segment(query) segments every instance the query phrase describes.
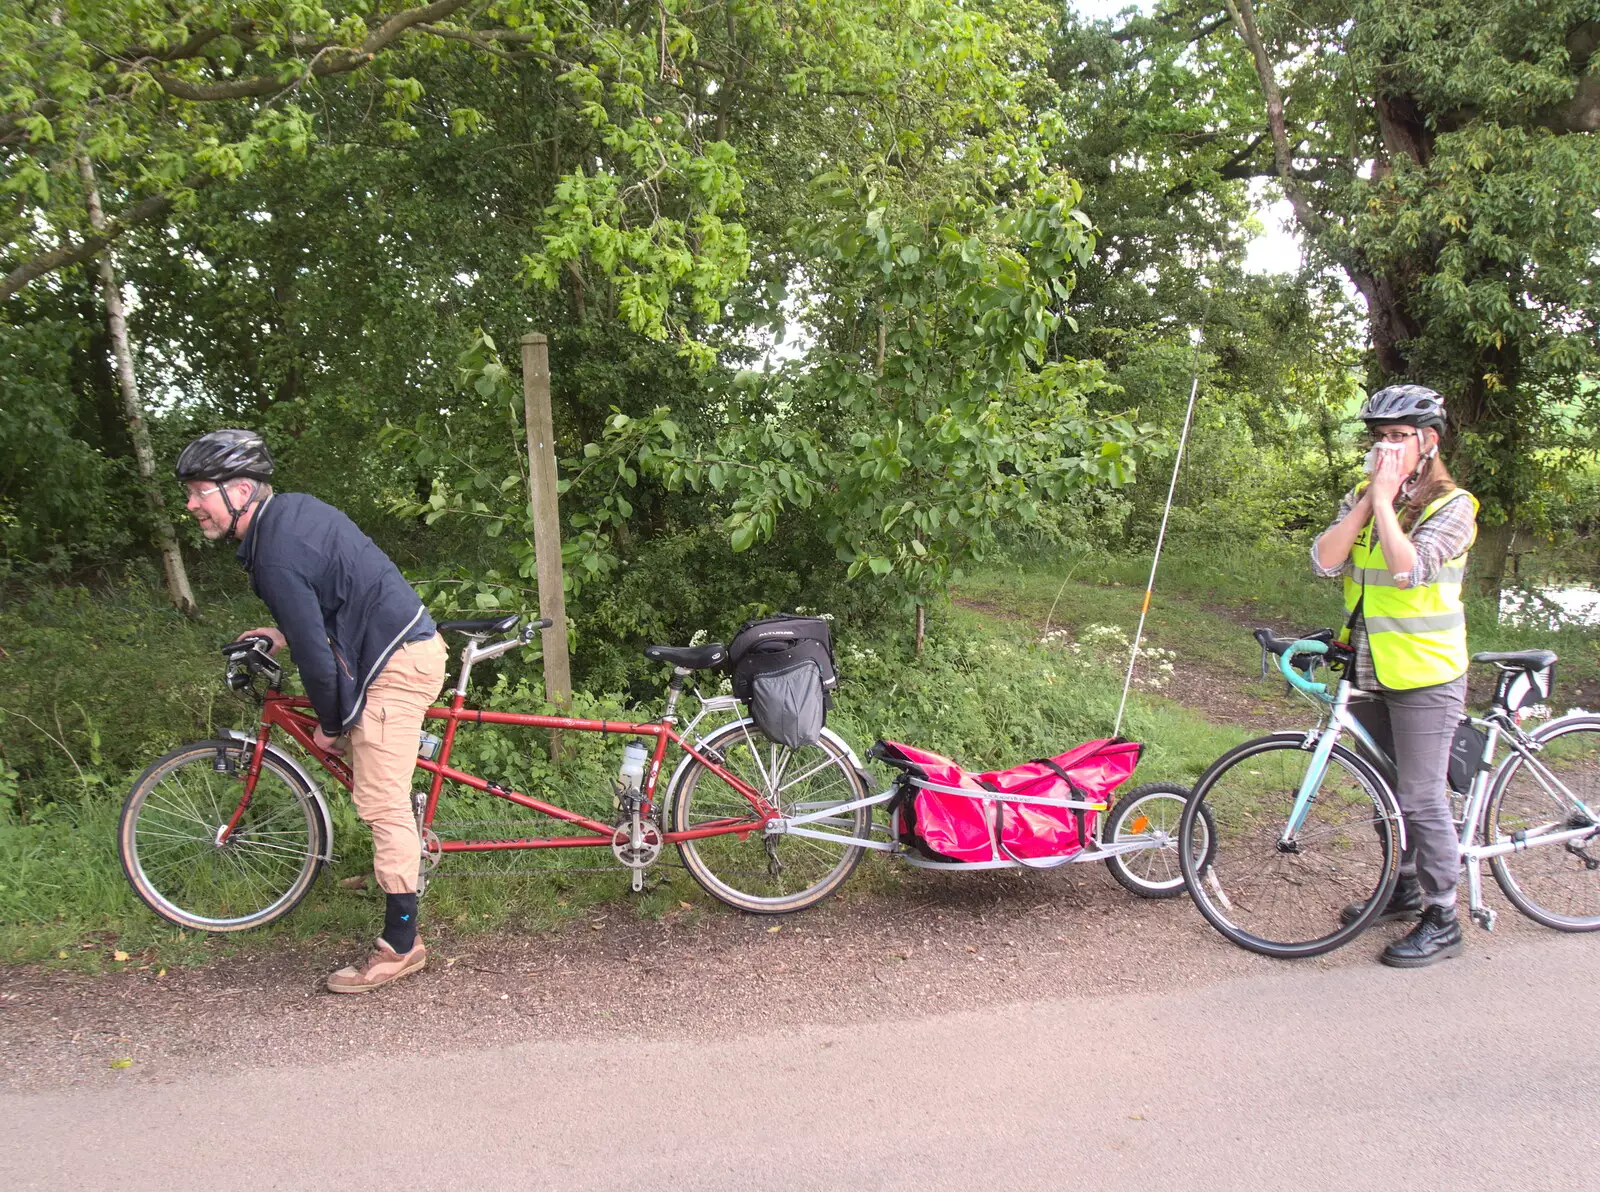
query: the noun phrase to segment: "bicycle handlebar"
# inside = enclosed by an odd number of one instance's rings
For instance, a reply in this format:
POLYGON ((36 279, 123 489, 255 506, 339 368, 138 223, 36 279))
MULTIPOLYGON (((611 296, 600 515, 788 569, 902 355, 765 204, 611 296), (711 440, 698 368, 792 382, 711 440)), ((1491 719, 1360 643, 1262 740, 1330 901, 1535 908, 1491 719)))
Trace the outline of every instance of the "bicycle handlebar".
POLYGON ((1309 654, 1325 656, 1329 651, 1329 643, 1320 640, 1302 639, 1294 642, 1278 656, 1279 668, 1289 683, 1297 689, 1315 697, 1326 698, 1328 693, 1328 684, 1309 680, 1296 669, 1292 660, 1298 654, 1309 654))

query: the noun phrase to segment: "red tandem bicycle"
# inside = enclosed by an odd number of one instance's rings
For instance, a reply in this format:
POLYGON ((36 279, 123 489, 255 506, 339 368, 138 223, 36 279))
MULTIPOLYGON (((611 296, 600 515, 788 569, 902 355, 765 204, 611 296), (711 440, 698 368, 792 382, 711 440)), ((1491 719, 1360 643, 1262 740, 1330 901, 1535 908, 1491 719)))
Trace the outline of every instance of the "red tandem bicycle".
MULTIPOLYGON (((1122 886, 1144 897, 1168 897, 1183 891, 1176 836, 1188 789, 1170 783, 1141 786, 1111 805, 1109 792, 1132 772, 1137 745, 1094 741, 1066 755, 1002 772, 969 776, 945 758, 883 742, 873 755, 901 772, 881 790, 848 742, 826 727, 812 743, 793 748, 768 740, 732 695, 701 696, 697 714, 680 730, 677 709, 691 675, 727 665, 726 646, 646 647, 645 657, 673 667, 665 705, 658 720, 636 723, 469 708, 466 695, 473 666, 527 644, 550 623, 512 616, 441 623, 440 629, 467 638, 449 704, 428 709, 429 722, 443 722, 442 738, 425 733, 417 764, 428 785, 414 794, 425 877, 452 855, 563 849, 608 849, 637 889, 670 844, 694 879, 715 898, 742 911, 773 915, 807 909, 840 888, 868 850, 890 853, 916 866, 943 869, 1044 868, 1103 859, 1122 886), (609 821, 517 791, 451 765, 452 748, 462 725, 496 725, 633 737, 617 788, 609 821), (443 840, 434 829, 446 783, 505 801, 550 823, 546 834, 443 840), (942 854, 916 833, 941 815, 953 825, 962 847, 942 854), (671 746, 677 759, 663 790, 660 777, 671 746), (874 824, 874 809, 886 807, 888 823, 874 824)), ((139 778, 123 806, 118 839, 122 866, 137 895, 161 917, 186 928, 225 933, 266 925, 295 909, 333 856, 333 818, 321 787, 306 766, 273 737, 278 730, 347 789, 353 777, 347 760, 316 745, 310 700, 281 692, 282 668, 257 636, 224 646, 226 686, 260 701, 260 717, 254 733, 233 730, 179 747, 156 760, 139 778)), ((1212 846, 1208 819, 1193 828, 1202 855, 1212 846)))

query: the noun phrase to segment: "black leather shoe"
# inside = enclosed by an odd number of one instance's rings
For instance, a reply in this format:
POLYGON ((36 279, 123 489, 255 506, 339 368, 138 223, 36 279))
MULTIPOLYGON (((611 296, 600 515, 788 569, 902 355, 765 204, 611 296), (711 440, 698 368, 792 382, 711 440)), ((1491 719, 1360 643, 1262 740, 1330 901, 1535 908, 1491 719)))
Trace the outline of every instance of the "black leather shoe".
MULTIPOLYGON (((1388 902, 1380 913, 1373 919, 1372 923, 1418 918, 1422 909, 1422 896, 1418 879, 1414 876, 1401 875, 1388 902)), ((1351 903, 1340 911, 1340 923, 1347 926, 1358 918, 1365 908, 1366 903, 1351 903)))
POLYGON ((1462 931, 1454 908, 1431 906, 1423 911, 1421 920, 1416 927, 1403 938, 1389 945, 1380 956, 1380 962, 1391 967, 1412 968, 1424 967, 1441 960, 1459 955, 1462 951, 1462 931))

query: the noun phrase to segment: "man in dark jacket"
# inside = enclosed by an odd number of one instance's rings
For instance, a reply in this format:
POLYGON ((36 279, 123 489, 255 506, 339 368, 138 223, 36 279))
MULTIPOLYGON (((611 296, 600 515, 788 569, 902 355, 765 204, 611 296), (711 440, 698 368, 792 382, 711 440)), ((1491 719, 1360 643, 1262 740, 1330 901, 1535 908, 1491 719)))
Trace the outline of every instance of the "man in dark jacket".
POLYGON ((395 565, 345 514, 308 495, 274 492, 269 482, 274 464, 262 438, 249 431, 226 428, 191 441, 179 457, 176 471, 188 490, 187 507, 209 540, 238 539, 237 556, 278 625, 245 632, 270 638, 273 652, 288 644, 320 724, 313 734, 318 747, 343 753, 346 736, 354 773, 353 802, 374 835, 374 873, 386 896, 385 928, 367 961, 332 973, 327 988, 340 993, 363 993, 426 966, 426 951, 417 932, 417 891, 421 847, 410 795, 423 715, 443 687, 447 650, 422 602, 395 565))

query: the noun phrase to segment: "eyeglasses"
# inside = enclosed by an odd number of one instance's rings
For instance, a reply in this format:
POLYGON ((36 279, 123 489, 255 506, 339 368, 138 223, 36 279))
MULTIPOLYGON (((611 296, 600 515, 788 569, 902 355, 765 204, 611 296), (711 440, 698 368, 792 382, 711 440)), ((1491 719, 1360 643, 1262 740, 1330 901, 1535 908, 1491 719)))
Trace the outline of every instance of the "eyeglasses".
POLYGON ((1410 439, 1419 437, 1416 431, 1389 431, 1385 432, 1372 432, 1368 437, 1369 442, 1375 444, 1380 443, 1401 444, 1410 439))
POLYGON ((221 491, 222 485, 214 485, 210 488, 198 490, 189 490, 186 485, 183 488, 185 496, 200 499, 221 491))

